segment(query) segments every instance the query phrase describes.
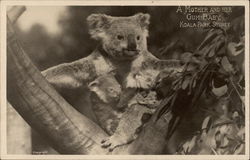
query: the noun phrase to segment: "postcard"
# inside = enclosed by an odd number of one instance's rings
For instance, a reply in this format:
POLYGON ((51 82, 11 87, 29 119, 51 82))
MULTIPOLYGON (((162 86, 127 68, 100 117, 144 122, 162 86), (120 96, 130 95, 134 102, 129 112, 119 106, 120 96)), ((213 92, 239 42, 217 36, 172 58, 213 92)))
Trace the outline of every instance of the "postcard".
POLYGON ((249 1, 166 1, 162 0, 142 1, 40 1, 29 0, 11 1, 3 0, 1 4, 1 139, 1 159, 235 159, 249 159, 249 1))

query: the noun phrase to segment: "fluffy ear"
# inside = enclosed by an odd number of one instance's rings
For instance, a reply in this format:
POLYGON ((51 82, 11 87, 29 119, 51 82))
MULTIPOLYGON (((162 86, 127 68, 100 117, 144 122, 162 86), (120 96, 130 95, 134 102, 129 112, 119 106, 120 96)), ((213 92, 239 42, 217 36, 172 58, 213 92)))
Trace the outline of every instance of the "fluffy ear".
POLYGON ((135 17, 137 21, 143 29, 147 29, 147 28, 150 23, 150 15, 148 14, 139 13, 135 15, 135 17))
POLYGON ((110 75, 115 76, 116 75, 116 71, 115 70, 111 70, 109 73, 110 75))
POLYGON ((104 14, 91 14, 91 15, 87 17, 87 21, 89 28, 89 32, 92 37, 92 38, 97 39, 102 38, 102 37, 105 33, 105 29, 109 28, 111 23, 111 19, 112 19, 111 17, 104 14))
POLYGON ((90 83, 89 84, 88 86, 91 91, 95 91, 99 85, 99 82, 98 81, 94 81, 90 83))

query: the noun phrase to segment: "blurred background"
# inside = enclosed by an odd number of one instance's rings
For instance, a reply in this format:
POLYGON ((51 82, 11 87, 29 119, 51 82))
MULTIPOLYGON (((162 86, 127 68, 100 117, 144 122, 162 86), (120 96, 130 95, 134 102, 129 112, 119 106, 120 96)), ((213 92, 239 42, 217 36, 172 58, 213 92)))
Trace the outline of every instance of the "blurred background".
POLYGON ((172 58, 173 53, 172 51, 170 56, 168 52, 159 55, 159 50, 164 50, 164 48, 169 45, 175 45, 176 52, 183 52, 183 50, 188 50, 192 51, 199 43, 203 37, 198 35, 202 34, 201 29, 193 28, 180 28, 178 23, 186 17, 182 14, 176 14, 177 7, 124 7, 126 6, 112 7, 91 6, 89 7, 27 7, 27 9, 18 21, 17 27, 20 40, 21 40, 26 51, 41 71, 45 69, 63 62, 69 62, 89 55, 95 47, 97 42, 91 39, 88 33, 88 28, 86 22, 86 17, 93 13, 103 13, 114 16, 130 16, 139 12, 145 13, 149 13, 151 17, 149 29, 149 35, 148 42, 149 50, 161 58, 172 58))
MULTIPOLYGON (((66 7, 62 6, 58 7, 44 6, 27 6, 27 9, 19 19, 15 27, 16 28, 18 37, 22 44, 26 52, 38 68, 42 70, 61 63, 73 61, 89 55, 94 50, 97 45, 97 42, 91 39, 88 33, 88 28, 86 22, 86 18, 93 13, 103 13, 114 16, 130 16, 140 12, 145 13, 149 13, 151 17, 149 29, 148 48, 153 54, 159 58, 166 59, 179 59, 181 54, 187 52, 193 52, 205 37, 204 28, 180 28, 179 24, 181 20, 185 21, 186 19, 185 15, 176 13, 177 6, 158 7, 144 6, 130 7, 122 6, 90 6, 86 7, 74 6, 66 7)), ((18 116, 16 112, 9 108, 8 113, 8 153, 11 154, 27 154, 31 153, 36 154, 55 154, 56 152, 49 148, 44 140, 34 132, 31 134, 29 126, 20 120, 17 121, 15 117, 18 116), (25 133, 16 138, 15 134, 17 133, 25 133), (20 144, 20 141, 25 141, 25 143, 20 144), (22 150, 22 147, 27 148, 22 150)), ((224 15, 225 19, 229 21, 242 14, 243 10, 239 7, 233 7, 233 12, 224 15)))
MULTIPOLYGON (((136 7, 130 6, 111 6, 65 7, 49 7, 45 6, 39 7, 31 7, 27 6, 27 9, 19 19, 16 27, 17 27, 19 38, 23 43, 24 48, 30 57, 40 70, 42 70, 60 63, 72 61, 89 55, 95 47, 97 42, 91 39, 88 33, 88 28, 86 22, 86 18, 93 13, 102 13, 114 16, 130 16, 139 12, 148 13, 151 15, 149 30, 148 47, 151 52, 160 58, 178 58, 178 53, 191 52, 195 49, 203 39, 204 28, 180 28, 179 23, 186 20, 186 15, 180 13, 176 13, 177 6, 161 6, 153 7, 149 6, 145 7, 141 6, 136 7)), ((223 14, 227 22, 236 17, 244 12, 240 7, 233 7, 233 12, 228 14, 223 14)))

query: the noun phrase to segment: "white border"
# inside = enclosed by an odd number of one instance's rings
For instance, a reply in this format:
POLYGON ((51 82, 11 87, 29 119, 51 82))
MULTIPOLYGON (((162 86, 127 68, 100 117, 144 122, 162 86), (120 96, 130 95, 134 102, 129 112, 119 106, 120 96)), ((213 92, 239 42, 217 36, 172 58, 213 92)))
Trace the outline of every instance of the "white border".
POLYGON ((0 85, 0 89, 1 101, 0 99, 1 118, 0 123, 1 121, 1 130, 0 135, 1 135, 0 139, 1 145, 0 150, 1 148, 1 155, 2 157, 2 153, 7 153, 7 141, 5 137, 7 137, 7 128, 6 124, 7 118, 7 111, 6 113, 7 106, 6 87, 7 87, 6 78, 6 62, 7 64, 6 53, 7 50, 6 45, 6 30, 6 8, 5 6, 1 4, 1 22, 0 20, 1 26, 1 34, 0 32, 1 38, 1 50, 0 59, 1 61, 0 66, 1 72, 0 77, 4 77, 0 79, 1 84, 0 85))
POLYGON ((246 6, 250 3, 246 0, 212 0, 205 1, 195 0, 181 0, 177 1, 173 0, 134 0, 107 0, 109 1, 101 0, 90 0, 92 1, 85 0, 75 0, 69 1, 71 0, 66 0, 62 1, 62 0, 51 1, 45 0, 46 1, 39 0, 35 1, 29 0, 3 0, 1 3, 6 6, 7 5, 20 5, 37 6, 88 6, 118 6, 122 5, 129 6, 139 5, 148 6, 171 6, 186 5, 199 6, 197 5, 212 6, 220 6, 224 5, 231 6, 238 6, 242 5, 246 6))
POLYGON ((1 124, 1 155, 0 159, 121 159, 125 160, 130 159, 141 159, 145 160, 154 159, 178 159, 182 160, 191 159, 195 160, 208 159, 214 160, 215 159, 235 160, 238 159, 249 159, 249 1, 238 0, 232 1, 233 0, 209 1, 166 1, 162 0, 154 1, 144 1, 146 0, 138 1, 130 1, 132 0, 122 1, 124 0, 118 1, 113 0, 105 1, 96 0, 88 1, 86 0, 84 1, 34 1, 30 0, 26 1, 15 1, 0 1, 1 5, 1 44, 1 58, 0 56, 1 64, 1 72, 0 76, 2 77, 0 86, 1 90, 1 124), (192 155, 194 156, 188 155, 145 155, 141 156, 131 155, 122 156, 118 155, 56 155, 7 155, 6 136, 6 74, 6 13, 6 9, 8 5, 15 5, 38 6, 92 6, 118 6, 122 5, 129 6, 137 6, 141 5, 146 6, 180 6, 186 5, 195 6, 199 5, 208 6, 219 6, 223 5, 228 6, 245 6, 245 63, 246 91, 245 95, 246 111, 246 120, 245 124, 246 134, 246 150, 245 155, 228 155, 230 156, 222 155, 192 155))

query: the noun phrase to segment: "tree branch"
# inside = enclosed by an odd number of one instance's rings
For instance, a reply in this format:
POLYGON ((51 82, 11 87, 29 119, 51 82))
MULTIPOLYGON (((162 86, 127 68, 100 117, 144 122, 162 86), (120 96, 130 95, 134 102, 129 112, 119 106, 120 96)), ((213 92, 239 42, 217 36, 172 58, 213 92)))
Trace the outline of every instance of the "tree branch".
POLYGON ((33 128, 46 137, 55 149, 61 153, 72 154, 105 154, 108 152, 99 146, 100 141, 108 135, 97 125, 78 112, 63 99, 51 86, 44 78, 25 53, 17 39, 10 20, 16 20, 21 13, 21 8, 16 6, 15 11, 11 10, 10 18, 7 18, 7 70, 7 99, 19 113, 31 126, 33 128))

